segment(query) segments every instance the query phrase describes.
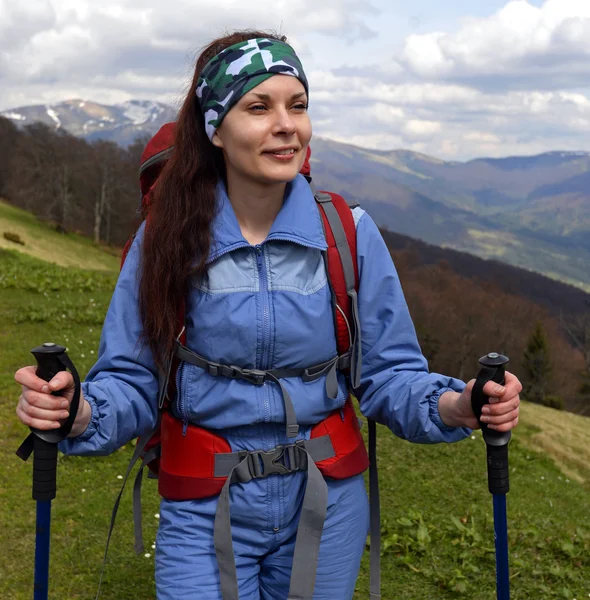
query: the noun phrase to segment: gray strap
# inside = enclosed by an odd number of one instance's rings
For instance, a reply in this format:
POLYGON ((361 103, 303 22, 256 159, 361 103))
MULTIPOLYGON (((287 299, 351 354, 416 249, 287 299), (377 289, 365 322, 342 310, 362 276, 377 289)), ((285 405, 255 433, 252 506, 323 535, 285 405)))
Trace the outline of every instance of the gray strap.
POLYGON ((318 192, 314 182, 311 176, 306 176, 306 180, 307 179, 313 194, 316 196, 318 192))
POLYGON ((362 342, 360 321, 358 303, 358 298, 356 290, 348 291, 348 295, 350 299, 353 324, 355 333, 351 351, 351 381, 352 385, 355 390, 360 386, 360 382, 362 369, 362 342))
POLYGON ((219 569, 222 600, 239 600, 237 576, 231 531, 231 520, 229 494, 229 489, 231 484, 249 476, 246 457, 232 469, 219 495, 214 524, 214 545, 219 569))
POLYGON ((347 239, 345 230, 339 215, 330 198, 329 201, 324 199, 324 194, 316 196, 321 203, 330 226, 341 261, 346 285, 347 292, 356 289, 356 283, 353 259, 347 239))
POLYGON ((170 353, 165 364, 163 372, 160 373, 159 382, 158 401, 158 405, 161 410, 167 395, 169 379, 170 379, 171 369, 173 362, 174 354, 170 353))
POLYGON ((335 452, 329 434, 304 441, 304 447, 306 451, 315 463, 335 456, 335 452))
MULTIPOLYGON (((309 454, 305 451, 304 455, 307 459, 308 478, 299 521, 295 545, 289 595, 289 600, 312 600, 321 538, 327 507, 328 494, 326 482, 309 454)), ((214 525, 214 545, 219 569, 222 600, 239 600, 238 582, 232 541, 229 491, 231 484, 238 481, 245 483, 252 479, 246 455, 231 471, 219 495, 214 525)))
POLYGON ((308 454, 308 477, 296 537, 288 600, 312 600, 314 590, 321 539, 327 510, 328 494, 327 485, 320 471, 308 454))
POLYGON ((135 540, 134 545, 135 550, 138 555, 144 552, 142 525, 141 491, 143 478, 143 473, 145 466, 160 456, 161 446, 155 446, 148 451, 144 457, 140 468, 137 473, 134 484, 133 493, 133 509, 134 531, 134 536, 135 540))
POLYGON ((286 423, 286 434, 288 438, 293 438, 297 436, 299 431, 299 426, 297 422, 297 418, 291 398, 287 390, 283 385, 279 378, 267 371, 268 378, 279 385, 281 391, 286 417, 285 421, 286 423))
POLYGON ((380 585, 381 576, 380 571, 380 551, 381 547, 380 522, 380 503, 377 461, 376 442, 376 421, 368 419, 369 435, 369 459, 370 463, 369 470, 370 512, 370 600, 381 600, 380 585))
POLYGON ((115 501, 112 512, 102 564, 97 592, 94 600, 98 600, 106 563, 109 545, 115 522, 120 502, 128 477, 148 442, 159 427, 159 419, 155 428, 149 433, 138 439, 135 449, 126 471, 121 489, 115 501))

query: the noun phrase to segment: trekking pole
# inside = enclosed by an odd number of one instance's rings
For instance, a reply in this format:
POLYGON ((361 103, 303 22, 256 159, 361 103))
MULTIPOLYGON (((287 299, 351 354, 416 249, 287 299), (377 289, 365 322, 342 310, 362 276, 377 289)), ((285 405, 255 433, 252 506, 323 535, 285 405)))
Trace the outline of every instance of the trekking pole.
MULTIPOLYGON (((51 501, 56 495, 57 444, 69 435, 77 414, 80 398, 80 381, 77 371, 66 353, 66 348, 52 343, 46 343, 31 350, 38 363, 36 376, 49 382, 59 371, 70 370, 75 380, 75 391, 70 406, 68 418, 58 430, 41 430, 30 427, 31 432, 15 453, 25 462, 33 452, 33 474, 32 497, 37 501, 34 585, 34 600, 47 600, 48 596, 51 508, 51 501)), ((59 392, 52 392, 52 395, 60 396, 59 392)))
POLYGON ((509 600, 510 596, 508 550, 506 495, 509 490, 508 444, 511 438, 511 431, 501 432, 488 428, 487 424, 481 422, 482 407, 488 403, 488 396, 484 395, 483 388, 488 381, 493 381, 501 385, 505 382, 505 366, 509 361, 508 357, 495 353, 490 353, 478 360, 482 366, 472 390, 472 409, 480 424, 487 451, 488 481, 488 488, 493 498, 494 527, 496 556, 496 591, 498 600, 509 600))

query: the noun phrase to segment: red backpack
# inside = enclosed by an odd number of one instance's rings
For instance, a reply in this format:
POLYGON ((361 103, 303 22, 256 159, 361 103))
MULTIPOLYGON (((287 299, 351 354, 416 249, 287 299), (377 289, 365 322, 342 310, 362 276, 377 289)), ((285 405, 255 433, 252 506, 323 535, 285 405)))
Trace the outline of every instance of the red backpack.
MULTIPOLYGON (((359 385, 361 344, 357 302, 358 276, 356 253, 356 229, 351 209, 359 204, 349 204, 338 194, 315 191, 310 174, 310 147, 301 171, 311 185, 322 219, 328 248, 324 256, 333 301, 338 357, 331 362, 288 373, 284 370, 263 372, 212 363, 185 347, 184 306, 179 307, 177 348, 160 383, 159 403, 160 417, 154 430, 138 438, 133 456, 124 479, 123 487, 135 462, 141 459, 141 467, 135 479, 134 492, 135 549, 139 553, 143 552, 140 497, 143 468, 148 467, 148 478, 158 478, 159 493, 164 497, 173 500, 205 497, 219 494, 242 456, 233 456, 228 443, 215 433, 192 424, 188 426, 172 416, 168 408, 176 393, 175 374, 181 360, 186 360, 217 374, 245 379, 260 384, 260 378, 266 376, 277 383, 279 377, 307 375, 313 370, 318 378, 338 368, 349 372, 353 389, 359 385), (198 461, 187 458, 200 456, 198 461)), ((313 427, 306 451, 324 477, 343 479, 363 472, 369 465, 369 461, 350 396, 344 406, 313 427)), ((150 209, 152 189, 166 161, 173 151, 175 123, 166 123, 149 141, 142 155, 139 175, 141 194, 139 211, 146 218, 150 209)), ((371 505, 371 590, 374 598, 379 598, 379 509, 375 449, 375 422, 369 421, 370 479, 371 505)), ((276 457, 255 456, 251 468, 257 470, 274 469, 276 457)), ((121 263, 122 267, 135 237, 134 233, 124 247, 121 263)), ((110 536, 123 489, 116 500, 111 523, 110 536)))

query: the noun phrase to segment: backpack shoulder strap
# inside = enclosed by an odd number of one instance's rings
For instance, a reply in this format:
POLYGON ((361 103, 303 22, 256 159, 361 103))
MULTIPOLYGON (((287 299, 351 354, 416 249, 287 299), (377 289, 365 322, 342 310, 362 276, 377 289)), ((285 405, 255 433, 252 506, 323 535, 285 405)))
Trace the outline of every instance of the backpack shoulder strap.
MULTIPOLYGON (((357 261, 356 228, 352 211, 355 207, 360 206, 358 202, 347 202, 337 194, 325 192, 317 192, 313 191, 322 216, 328 249, 326 253, 326 268, 332 292, 339 353, 351 351, 351 368, 350 379, 354 389, 359 387, 362 362, 361 335, 357 295, 359 283, 357 261)), ((370 470, 369 474, 370 500, 370 537, 371 541, 370 562, 370 596, 372 600, 380 600, 380 550, 381 546, 379 489, 376 454, 376 422, 369 419, 369 454, 370 470)))
POLYGON ((354 389, 360 384, 361 356, 360 321, 359 322, 357 293, 358 287, 358 273, 356 243, 356 228, 351 207, 339 194, 323 192, 316 192, 315 197, 322 219, 328 247, 325 257, 327 271, 333 298, 337 344, 340 355, 351 350, 351 382, 354 389))

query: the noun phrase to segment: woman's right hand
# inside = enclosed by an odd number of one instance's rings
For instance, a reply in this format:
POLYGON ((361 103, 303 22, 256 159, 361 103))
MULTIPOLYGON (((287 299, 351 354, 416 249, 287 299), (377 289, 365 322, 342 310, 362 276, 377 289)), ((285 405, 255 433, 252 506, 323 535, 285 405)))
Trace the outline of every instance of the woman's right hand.
MULTIPOLYGON (((40 430, 49 430, 61 427, 69 415, 69 409, 74 394, 75 384, 72 374, 67 371, 60 371, 48 382, 36 375, 37 366, 29 366, 19 369, 15 374, 15 381, 23 386, 16 409, 17 416, 24 424, 40 430), (50 392, 59 392, 59 396, 54 396, 50 392)), ((81 393, 78 412, 70 433, 67 437, 76 437, 87 429, 91 416, 91 407, 81 393)))

